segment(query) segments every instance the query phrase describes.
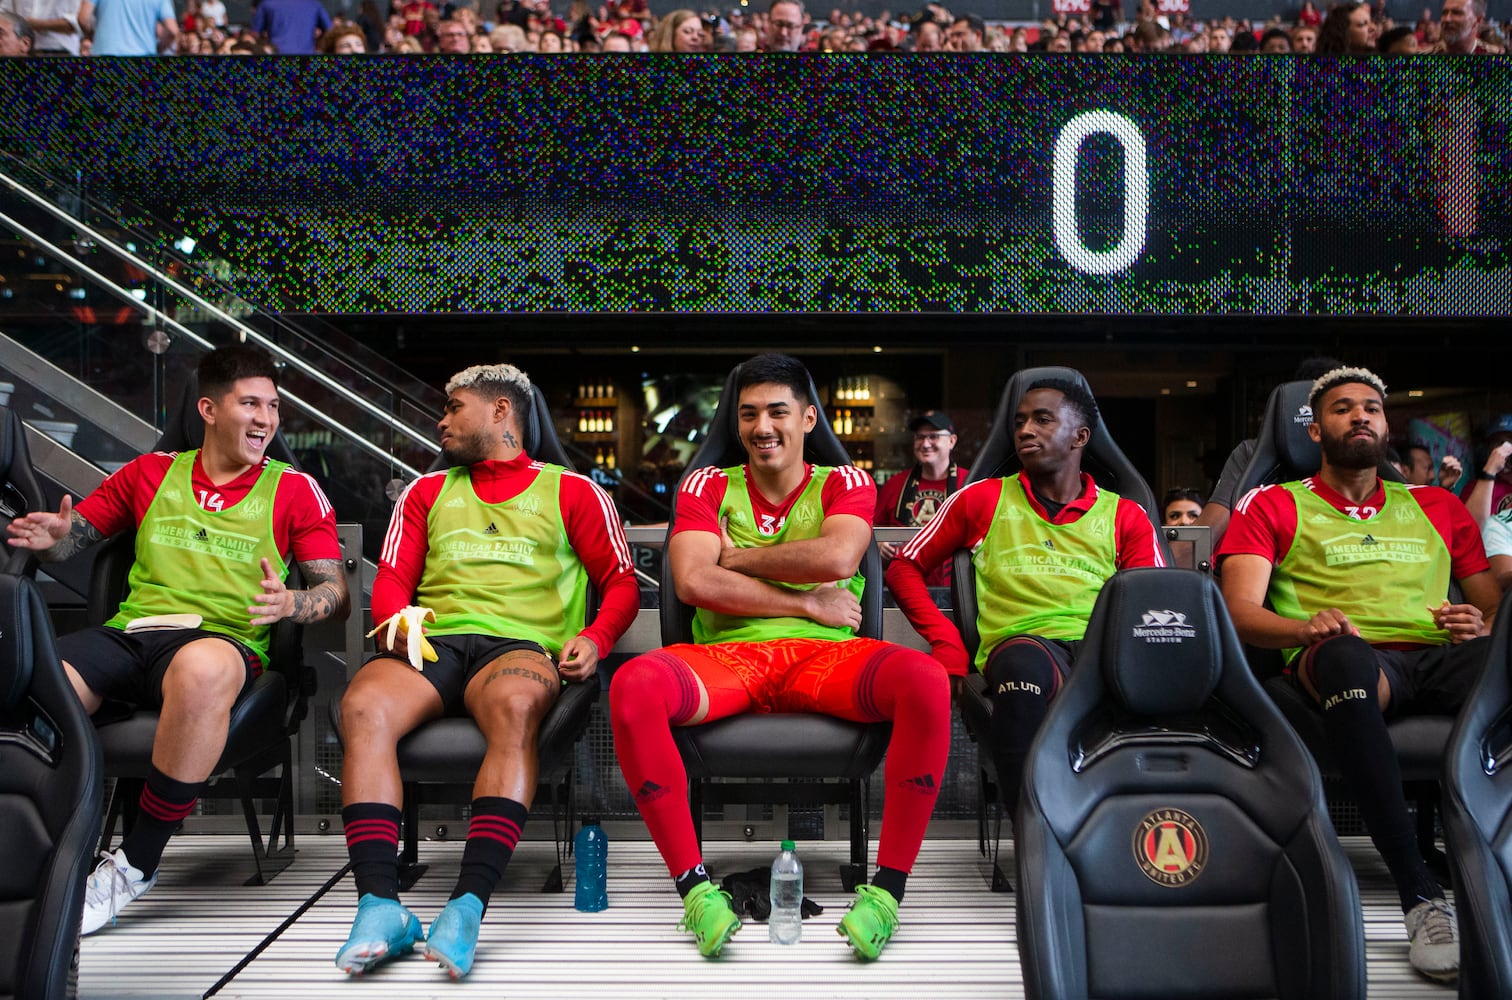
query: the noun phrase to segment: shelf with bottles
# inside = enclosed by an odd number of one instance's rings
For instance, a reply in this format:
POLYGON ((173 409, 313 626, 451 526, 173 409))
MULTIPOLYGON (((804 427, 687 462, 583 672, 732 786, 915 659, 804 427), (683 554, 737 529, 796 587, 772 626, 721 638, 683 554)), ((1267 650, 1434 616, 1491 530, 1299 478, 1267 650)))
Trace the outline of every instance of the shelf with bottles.
POLYGON ((831 410, 829 416, 832 428, 841 441, 870 441, 873 437, 874 415, 870 407, 850 406, 841 406, 831 410))
POLYGON ((574 398, 574 406, 581 408, 617 408, 619 404, 618 392, 612 381, 607 380, 579 383, 576 388, 576 394, 574 398))
POLYGON ((616 430, 618 415, 615 409, 580 409, 577 415, 573 436, 578 441, 612 440, 616 439, 616 430))
POLYGON ((872 441, 852 438, 853 439, 843 439, 847 451, 850 455, 853 463, 857 468, 870 471, 875 467, 874 450, 872 441))

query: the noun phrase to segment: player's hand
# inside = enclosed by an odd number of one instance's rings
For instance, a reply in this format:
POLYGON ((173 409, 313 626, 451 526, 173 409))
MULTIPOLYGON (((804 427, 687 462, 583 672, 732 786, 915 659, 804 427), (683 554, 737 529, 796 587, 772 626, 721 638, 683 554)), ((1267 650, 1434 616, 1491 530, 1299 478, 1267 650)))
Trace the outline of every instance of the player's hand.
POLYGON ((822 583, 807 592, 809 600, 809 617, 817 623, 832 627, 859 628, 862 618, 859 599, 844 585, 849 581, 838 581, 834 583, 822 583))
POLYGON ((577 683, 585 681, 595 674, 599 658, 599 651, 592 640, 582 635, 578 635, 567 641, 563 646, 558 664, 558 673, 566 681, 577 683))
POLYGON ((719 519, 721 545, 721 551, 718 563, 721 567, 729 568, 729 562, 733 555, 738 549, 728 531, 728 517, 719 519))
POLYGON ((274 570, 269 559, 263 558, 260 562, 263 575, 261 584, 264 592, 254 597, 254 605, 247 609, 249 614, 253 616, 250 623, 256 626, 271 625, 291 615, 294 610, 294 598, 282 579, 274 570))
POLYGON ((1486 474, 1495 476, 1506 470, 1507 461, 1512 455, 1512 442, 1504 441, 1496 446, 1491 452, 1483 468, 1486 474))
POLYGON ((398 655, 398 642, 404 643, 404 658, 417 670, 423 671, 424 662, 435 662, 438 656, 424 634, 423 622, 428 619, 434 622, 435 614, 432 609, 416 606, 407 606, 374 627, 366 636, 375 637, 383 630, 383 637, 376 639, 380 651, 398 655))
POLYGON ((1453 486, 1459 479, 1463 471, 1461 461, 1455 455, 1445 455, 1441 460, 1438 473, 1438 485, 1445 488, 1453 486))
POLYGON ((1435 626, 1448 632, 1451 644, 1458 644, 1488 633, 1481 609, 1469 604, 1450 604, 1446 599, 1438 608, 1427 608, 1433 616, 1435 626))
POLYGON ((15 519, 7 527, 9 545, 34 551, 45 551, 68 535, 72 522, 72 503, 70 495, 64 494, 57 512, 39 511, 29 513, 15 519))
POLYGON ((1297 638, 1300 646, 1309 646, 1328 638, 1341 635, 1360 635, 1359 629, 1352 624, 1344 613, 1336 609, 1331 608, 1315 613, 1308 621, 1299 623, 1297 638))
POLYGON ((878 542, 877 545, 879 552, 884 562, 892 560, 897 554, 901 547, 898 543, 878 542))

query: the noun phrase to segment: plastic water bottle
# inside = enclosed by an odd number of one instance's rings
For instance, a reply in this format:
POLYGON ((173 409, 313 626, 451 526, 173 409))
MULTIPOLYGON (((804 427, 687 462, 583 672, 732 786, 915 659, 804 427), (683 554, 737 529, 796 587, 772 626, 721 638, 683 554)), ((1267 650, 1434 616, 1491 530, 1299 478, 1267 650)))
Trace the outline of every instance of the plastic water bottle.
POLYGON ((781 842, 781 852, 771 865, 770 895, 769 938, 771 942, 784 945, 796 944, 800 941, 802 929, 803 867, 795 852, 795 843, 789 839, 781 842))
POLYGON ((583 825, 574 838, 575 870, 575 909, 585 912, 596 912, 605 909, 608 905, 606 885, 608 840, 596 817, 584 817, 583 825))

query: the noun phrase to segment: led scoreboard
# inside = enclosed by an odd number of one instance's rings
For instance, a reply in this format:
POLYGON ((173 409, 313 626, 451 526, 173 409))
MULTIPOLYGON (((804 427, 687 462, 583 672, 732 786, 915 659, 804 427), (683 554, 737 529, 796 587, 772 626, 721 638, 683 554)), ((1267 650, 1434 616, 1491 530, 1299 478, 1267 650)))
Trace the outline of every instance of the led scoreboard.
POLYGON ((25 167, 77 185, 166 241, 187 236, 258 305, 293 311, 420 313, 544 311, 778 312, 1000 312, 1025 314, 1506 316, 1512 313, 1511 59, 1239 57, 983 56, 552 56, 0 61, 0 144, 25 167))

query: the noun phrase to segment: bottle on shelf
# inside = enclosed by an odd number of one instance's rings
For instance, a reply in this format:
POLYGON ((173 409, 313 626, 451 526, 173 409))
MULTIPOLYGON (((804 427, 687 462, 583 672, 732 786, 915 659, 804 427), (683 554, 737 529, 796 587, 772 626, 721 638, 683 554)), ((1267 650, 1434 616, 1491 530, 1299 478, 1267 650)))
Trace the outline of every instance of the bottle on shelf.
POLYGON ((583 825, 574 838, 575 872, 575 909, 584 912, 598 912, 608 907, 606 881, 607 871, 607 838, 596 817, 584 817, 583 825))
POLYGON ((768 924, 770 941, 783 946, 800 942, 802 930, 803 867, 795 852, 795 843, 789 839, 781 842, 781 851, 771 865, 770 888, 771 909, 768 924))
POLYGON ((833 430, 838 435, 842 434, 844 425, 843 414, 842 410, 836 409, 833 421, 833 430))
POLYGON ((848 407, 844 412, 843 421, 843 435, 848 436, 852 435, 854 428, 852 412, 848 407))
POLYGON ((579 433, 586 433, 588 429, 588 419, 586 411, 579 411, 578 422, 577 428, 579 433))
POLYGON ((608 433, 614 433, 614 426, 613 411, 605 411, 605 431, 608 433))
POLYGON ((615 450, 611 447, 608 451, 606 456, 605 463, 609 470, 615 470, 617 463, 615 450))

